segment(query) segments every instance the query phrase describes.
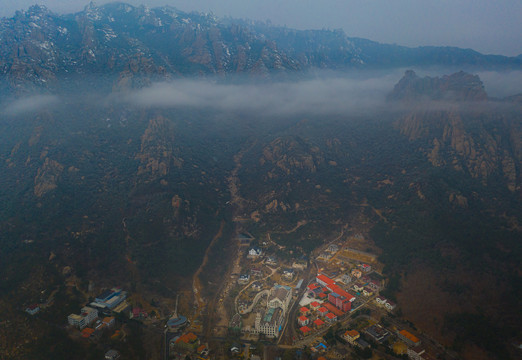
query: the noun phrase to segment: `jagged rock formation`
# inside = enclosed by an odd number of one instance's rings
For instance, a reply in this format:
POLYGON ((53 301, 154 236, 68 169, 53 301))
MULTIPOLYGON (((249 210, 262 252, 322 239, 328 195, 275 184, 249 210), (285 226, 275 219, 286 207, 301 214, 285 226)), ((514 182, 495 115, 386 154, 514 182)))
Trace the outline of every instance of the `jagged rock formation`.
POLYGON ((58 186, 57 182, 64 168, 65 167, 58 162, 47 157, 42 166, 38 170, 37 174, 34 181, 34 192, 35 196, 40 197, 53 190, 58 186))
POLYGON ((429 161, 435 166, 447 166, 459 171, 464 171, 486 184, 489 178, 499 172, 505 177, 507 188, 513 192, 520 190, 522 169, 515 164, 522 164, 520 153, 520 124, 510 118, 498 103, 485 103, 488 99, 479 77, 462 72, 440 78, 418 78, 413 71, 407 71, 387 99, 403 102, 412 109, 397 122, 400 132, 412 141, 419 142, 429 161), (510 131, 500 131, 495 122, 502 122, 510 131), (469 108, 467 102, 481 102, 483 105, 469 108), (442 105, 435 107, 429 102, 444 101, 442 105))
POLYGON ((177 158, 174 154, 174 147, 175 143, 174 132, 171 123, 166 119, 162 117, 158 117, 150 120, 147 128, 141 138, 141 146, 139 154, 135 157, 140 161, 140 165, 138 169, 138 175, 145 175, 152 180, 164 177, 168 174, 172 167, 181 168, 183 163, 183 159, 177 158))
POLYGON ((487 95, 482 82, 478 76, 469 74, 462 71, 451 75, 446 75, 442 77, 426 77, 422 78, 418 77, 414 71, 408 70, 389 95, 387 99, 396 101, 399 100, 406 102, 431 101, 448 101, 453 102, 472 101, 474 102, 487 100, 487 95))

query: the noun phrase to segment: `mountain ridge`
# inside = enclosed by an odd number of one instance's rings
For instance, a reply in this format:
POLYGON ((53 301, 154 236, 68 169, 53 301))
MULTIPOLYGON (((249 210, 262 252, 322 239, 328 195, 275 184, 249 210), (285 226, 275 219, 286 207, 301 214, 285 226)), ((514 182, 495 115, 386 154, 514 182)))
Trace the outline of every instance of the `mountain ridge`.
POLYGON ((411 48, 373 42, 369 40, 349 37, 341 30, 295 30, 246 20, 220 19, 211 14, 185 13, 170 7, 149 8, 144 6, 135 7, 124 3, 110 3, 99 7, 91 3, 82 11, 74 14, 58 15, 43 6, 35 5, 24 11, 18 11, 13 17, 0 19, 0 76, 11 89, 22 88, 30 84, 45 88, 59 79, 63 81, 76 75, 89 74, 107 76, 111 82, 123 81, 128 85, 141 86, 155 78, 217 75, 225 78, 233 74, 245 74, 259 78, 290 77, 308 69, 384 68, 418 66, 451 66, 482 69, 522 69, 522 58, 484 55, 472 50, 447 47, 423 47, 411 48))

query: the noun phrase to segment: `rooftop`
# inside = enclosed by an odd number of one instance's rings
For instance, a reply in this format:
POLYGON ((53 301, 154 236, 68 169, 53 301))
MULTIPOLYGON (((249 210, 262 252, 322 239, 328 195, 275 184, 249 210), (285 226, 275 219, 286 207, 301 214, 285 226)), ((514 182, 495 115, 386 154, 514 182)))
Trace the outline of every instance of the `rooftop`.
POLYGON ((311 330, 308 326, 304 326, 300 328, 300 331, 303 333, 307 333, 311 331, 311 330))
POLYGON ((317 326, 321 326, 325 324, 324 321, 323 321, 320 319, 316 319, 313 323, 317 326))
POLYGON ((318 276, 317 274, 317 279, 329 285, 335 283, 334 281, 325 275, 323 274, 319 274, 318 276))
POLYGON ((414 343, 416 343, 420 341, 418 338, 406 330, 403 330, 399 331, 400 334, 414 343))
POLYGON ((359 332, 355 330, 348 330, 350 331, 346 331, 344 335, 346 336, 350 336, 350 337, 354 338, 358 336, 359 336, 359 332))

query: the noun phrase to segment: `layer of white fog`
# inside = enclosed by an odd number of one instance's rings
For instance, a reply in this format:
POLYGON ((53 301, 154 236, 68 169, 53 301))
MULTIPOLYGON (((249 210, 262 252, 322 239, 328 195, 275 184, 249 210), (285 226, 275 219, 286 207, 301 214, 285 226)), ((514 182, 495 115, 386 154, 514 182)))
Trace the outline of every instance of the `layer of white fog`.
POLYGON ((213 108, 224 111, 251 111, 259 113, 284 115, 295 114, 327 114, 352 113, 374 109, 383 105, 386 95, 393 87, 400 77, 396 73, 380 77, 360 78, 354 78, 338 76, 330 76, 290 82, 226 84, 205 80, 180 80, 160 83, 156 83, 149 87, 123 94, 117 100, 145 107, 190 107, 213 108))
MULTIPOLYGON (((109 94, 101 95, 86 89, 68 95, 36 94, 1 102, 2 109, 0 113, 5 116, 14 116, 37 112, 43 109, 51 109, 62 104, 90 103, 94 106, 105 106, 120 105, 143 108, 178 108, 182 107, 212 109, 219 111, 251 112, 257 115, 307 115, 361 114, 389 109, 390 105, 384 100, 404 74, 404 68, 391 71, 383 72, 355 71, 345 73, 319 72, 299 80, 280 82, 256 82, 245 79, 241 81, 227 82, 216 79, 180 79, 153 83, 149 86, 138 89, 122 90, 109 94)), ((478 72, 488 94, 491 98, 499 98, 522 93, 522 71, 502 72, 478 72)), ((418 70, 418 76, 439 76, 453 72, 441 70, 435 71, 418 70)))

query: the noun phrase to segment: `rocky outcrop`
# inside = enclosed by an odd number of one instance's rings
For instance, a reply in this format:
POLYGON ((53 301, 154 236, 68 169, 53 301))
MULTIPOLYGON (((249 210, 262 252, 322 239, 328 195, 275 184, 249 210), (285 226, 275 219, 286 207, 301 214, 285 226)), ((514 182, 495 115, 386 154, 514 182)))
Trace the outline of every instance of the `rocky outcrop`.
POLYGON ((318 147, 309 145, 301 139, 291 138, 279 138, 272 141, 268 146, 264 148, 262 156, 259 161, 260 165, 264 165, 268 163, 274 166, 269 172, 267 176, 270 178, 278 177, 280 173, 287 175, 295 171, 302 170, 311 173, 317 172, 317 165, 324 163, 324 157, 318 147))
POLYGON ((398 100, 405 104, 405 112, 396 123, 401 133, 414 142, 418 143, 432 165, 438 167, 448 166, 458 171, 465 171, 486 185, 490 177, 498 173, 503 175, 507 187, 512 193, 520 189, 520 164, 522 160, 522 146, 520 126, 517 121, 508 121, 509 117, 505 111, 499 108, 499 103, 489 101, 479 78, 462 72, 440 78, 420 78, 412 71, 408 71, 396 86, 388 98, 392 100, 398 100), (425 100, 432 101, 443 100, 443 105, 433 107, 426 104, 425 100), (497 122, 504 122, 509 131, 498 132, 497 122), (480 102, 480 106, 472 108, 468 106, 470 102, 480 102))
POLYGON ((182 168, 183 160, 174 156, 174 131, 169 121, 161 116, 150 120, 147 128, 141 138, 141 146, 139 154, 136 155, 136 159, 140 161, 140 165, 138 169, 138 175, 147 177, 151 180, 158 179, 167 175, 173 167, 182 168))
POLYGON ((405 102, 434 101, 445 101, 454 102, 469 101, 473 102, 480 101, 484 101, 488 98, 482 82, 478 76, 466 73, 462 71, 451 75, 445 75, 442 77, 426 77, 422 78, 418 77, 414 71, 408 70, 400 81, 395 86, 392 92, 389 94, 388 99, 395 101, 399 100, 405 102))
POLYGON ((65 167, 56 161, 49 158, 45 158, 43 165, 39 168, 36 176, 34 182, 34 195, 39 198, 43 196, 58 187, 57 183, 65 167))

